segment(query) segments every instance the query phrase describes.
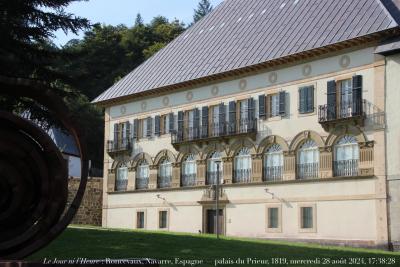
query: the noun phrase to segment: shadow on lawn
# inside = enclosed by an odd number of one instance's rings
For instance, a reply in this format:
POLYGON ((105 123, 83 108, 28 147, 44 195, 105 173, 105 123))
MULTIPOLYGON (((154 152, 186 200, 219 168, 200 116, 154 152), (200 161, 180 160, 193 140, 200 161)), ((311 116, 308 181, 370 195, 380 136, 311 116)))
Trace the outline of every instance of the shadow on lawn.
MULTIPOLYGON (((310 245, 259 240, 247 240, 224 238, 218 240, 209 235, 190 235, 170 233, 162 233, 135 231, 69 228, 55 241, 43 250, 30 257, 30 260, 41 260, 45 258, 71 259, 76 258, 100 259, 105 258, 136 258, 171 259, 175 262, 175 258, 195 260, 204 260, 208 263, 200 266, 214 266, 214 261, 224 258, 227 263, 231 261, 235 262, 240 258, 246 262, 241 266, 265 266, 265 264, 252 264, 247 261, 248 258, 254 259, 267 260, 271 262, 272 258, 284 258, 288 261, 293 260, 311 260, 319 258, 322 266, 322 261, 327 260, 331 262, 330 266, 348 266, 351 258, 363 259, 366 264, 370 258, 393 258, 397 265, 400 261, 400 254, 390 253, 382 251, 335 247, 325 247, 310 245), (339 264, 339 259, 343 259, 345 264, 339 264), (332 264, 336 259, 338 264, 332 264)), ((296 266, 311 266, 310 264, 296 264, 296 266)), ((229 263, 222 266, 234 266, 229 263)))

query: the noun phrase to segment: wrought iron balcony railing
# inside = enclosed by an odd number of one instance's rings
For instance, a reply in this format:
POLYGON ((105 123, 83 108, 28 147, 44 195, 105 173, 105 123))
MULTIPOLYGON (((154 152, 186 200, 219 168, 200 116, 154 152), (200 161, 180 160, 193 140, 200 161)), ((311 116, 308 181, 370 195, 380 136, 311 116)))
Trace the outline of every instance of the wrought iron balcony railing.
POLYGON ((283 176, 283 166, 273 166, 269 167, 265 167, 264 170, 264 180, 267 181, 281 181, 283 176))
POLYGON ((309 179, 318 178, 319 176, 319 163, 306 163, 302 164, 297 164, 297 178, 300 179, 309 179))
POLYGON ((182 174, 182 186, 185 187, 196 186, 196 174, 194 173, 190 174, 182 174))
POLYGON ((128 138, 124 138, 122 139, 114 141, 112 140, 107 141, 107 152, 110 153, 114 153, 131 151, 132 147, 132 144, 130 139, 128 138))
POLYGON ((135 181, 136 185, 136 189, 148 189, 149 177, 137 177, 135 181))
POLYGON ((171 185, 172 177, 170 176, 160 176, 162 177, 158 177, 157 182, 158 189, 159 188, 167 188, 171 187, 171 185))
POLYGON ((220 137, 226 137, 238 135, 243 134, 253 133, 257 133, 257 119, 252 120, 244 119, 238 122, 230 123, 232 122, 212 123, 211 125, 207 125, 198 127, 190 127, 179 129, 171 135, 171 140, 172 144, 177 144, 185 142, 197 141, 220 137))
MULTIPOLYGON (((216 184, 217 178, 217 171, 207 171, 207 175, 206 184, 208 185, 212 185, 216 184)), ((219 173, 219 179, 222 179, 223 178, 223 174, 221 170, 219 173)))
POLYGON ((354 160, 346 160, 334 161, 334 176, 358 176, 358 160, 356 159, 352 159, 354 160))
POLYGON ((115 187, 115 191, 126 191, 127 189, 128 179, 117 179, 116 182, 115 187))
POLYGON ((341 102, 334 105, 330 105, 326 104, 324 105, 320 105, 318 111, 318 115, 319 123, 325 123, 334 121, 347 119, 354 118, 361 118, 365 117, 366 103, 365 99, 361 101, 357 101, 341 102))
POLYGON ((250 169, 238 169, 240 170, 235 170, 234 173, 233 182, 236 183, 247 183, 251 182, 251 178, 252 170, 250 169))

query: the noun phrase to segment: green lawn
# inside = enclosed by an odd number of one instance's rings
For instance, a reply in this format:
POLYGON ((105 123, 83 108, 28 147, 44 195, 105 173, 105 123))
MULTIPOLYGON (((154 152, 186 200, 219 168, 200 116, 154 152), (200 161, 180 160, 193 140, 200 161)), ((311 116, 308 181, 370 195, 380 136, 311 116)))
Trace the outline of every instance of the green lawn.
MULTIPOLYGON (((229 238, 225 237, 219 240, 209 235, 195 235, 171 233, 105 229, 90 227, 85 228, 73 226, 67 229, 60 237, 47 247, 29 258, 28 260, 41 261, 45 258, 70 259, 79 258, 97 259, 112 258, 116 259, 127 258, 147 257, 155 259, 165 259, 175 263, 176 259, 183 260, 202 260, 203 264, 192 265, 188 264, 186 266, 215 266, 215 261, 225 259, 225 264, 217 266, 271 266, 274 258, 284 258, 287 262, 291 261, 289 265, 282 264, 278 266, 348 266, 352 263, 357 266, 366 266, 373 263, 377 266, 400 266, 400 253, 393 253, 377 250, 373 250, 337 247, 329 247, 305 244, 238 238, 229 238), (319 259, 320 264, 301 262, 294 262, 290 260, 314 260, 319 259), (256 259, 265 261, 252 264, 248 262, 248 258, 256 259), (377 260, 383 260, 394 264, 379 264, 377 260), (242 260, 241 265, 228 263, 242 260)), ((184 266, 183 264, 165 264, 161 266, 184 266)))

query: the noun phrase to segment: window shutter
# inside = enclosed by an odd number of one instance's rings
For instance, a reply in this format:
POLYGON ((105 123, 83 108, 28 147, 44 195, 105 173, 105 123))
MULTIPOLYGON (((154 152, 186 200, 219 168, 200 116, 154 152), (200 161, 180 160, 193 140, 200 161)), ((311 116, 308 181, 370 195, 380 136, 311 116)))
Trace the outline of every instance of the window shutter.
POLYGON ((225 133, 226 117, 226 106, 222 102, 219 106, 219 124, 220 134, 224 134, 225 133))
POLYGON ((246 101, 248 101, 248 115, 249 121, 254 121, 255 119, 255 102, 253 98, 250 98, 246 101))
POLYGON ((193 132, 195 138, 198 138, 200 133, 200 111, 197 107, 195 110, 194 108, 194 123, 193 121, 194 129, 193 128, 194 132, 194 134, 193 132))
POLYGON ((138 132, 139 134, 139 121, 140 120, 136 119, 134 121, 133 128, 134 126, 133 133, 133 137, 134 139, 138 139, 139 136, 138 132))
POLYGON ((156 136, 160 136, 161 134, 161 117, 159 116, 155 116, 155 134, 156 136))
POLYGON ((152 119, 153 118, 149 117, 147 119, 147 132, 146 136, 149 137, 152 135, 152 119))
POLYGON ((178 125, 177 132, 178 140, 183 140, 184 134, 183 136, 184 130, 184 113, 183 111, 179 111, 178 114, 178 125))
POLYGON ((179 111, 178 114, 178 130, 182 130, 183 129, 184 117, 184 113, 183 111, 179 111))
POLYGON ((162 135, 166 134, 166 120, 167 116, 163 115, 164 116, 160 116, 160 135, 162 135))
POLYGON ((116 144, 118 140, 118 124, 116 124, 118 123, 114 124, 114 144, 116 144))
POLYGON ((266 113, 265 109, 266 107, 265 103, 266 97, 265 99, 265 94, 259 96, 259 118, 261 119, 265 119, 266 113))
POLYGON ((266 98, 266 118, 270 118, 271 116, 271 95, 267 95, 266 98))
POLYGON ((125 136, 126 140, 124 140, 124 142, 128 142, 130 141, 131 133, 131 125, 129 121, 128 121, 126 122, 125 123, 125 136))
POLYGON ((229 133, 234 133, 236 128, 236 103, 235 101, 231 101, 230 103, 229 101, 229 128, 228 126, 229 133))
POLYGON ((201 136, 204 138, 208 136, 208 132, 209 110, 207 106, 203 107, 202 108, 202 127, 201 136))
POLYGON ((353 101, 353 105, 352 110, 353 116, 357 116, 362 115, 363 111, 362 101, 363 103, 362 96, 362 76, 360 75, 354 75, 352 81, 352 89, 353 101))
POLYGON ((170 113, 169 116, 169 131, 170 133, 174 131, 174 124, 175 126, 174 121, 175 123, 174 117, 174 113, 170 113))
POLYGON ((305 89, 304 87, 300 87, 299 90, 299 113, 301 114, 305 112, 305 89))
POLYGON ((279 115, 284 116, 285 116, 286 112, 286 93, 285 91, 281 91, 280 93, 279 91, 279 115))
POLYGON ((336 93, 337 95, 336 86, 336 81, 334 80, 332 80, 327 82, 327 116, 328 120, 331 120, 336 118, 336 93))
POLYGON ((307 112, 313 112, 314 110, 314 86, 309 86, 307 92, 308 90, 307 95, 307 112))

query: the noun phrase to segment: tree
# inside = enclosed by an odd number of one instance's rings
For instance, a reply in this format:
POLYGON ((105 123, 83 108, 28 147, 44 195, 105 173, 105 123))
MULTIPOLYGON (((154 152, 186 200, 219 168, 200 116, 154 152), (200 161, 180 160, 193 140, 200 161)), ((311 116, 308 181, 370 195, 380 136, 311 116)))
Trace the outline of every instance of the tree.
MULTIPOLYGON (((63 66, 66 60, 73 56, 67 51, 56 47, 50 40, 54 35, 55 31, 60 30, 76 34, 81 30, 90 29, 90 24, 88 20, 65 12, 65 8, 71 3, 82 0, 41 0, 19 1, 0 0, 0 34, 1 38, 0 47, 0 77, 2 81, 17 81, 15 84, 9 83, 3 85, 9 88, 18 87, 18 79, 12 78, 24 78, 28 86, 39 83, 52 90, 65 100, 75 118, 79 119, 82 129, 91 129, 98 130, 102 125, 102 116, 100 112, 92 107, 86 97, 71 86, 71 78, 63 72, 63 66)), ((0 96, 0 108, 7 111, 24 112, 29 112, 30 117, 49 126, 61 127, 58 121, 54 119, 46 109, 32 100, 24 98, 15 99, 8 97, 0 96)), ((98 149, 99 143, 95 145, 91 143, 99 133, 88 131, 89 148, 89 158, 101 160, 102 149, 98 149)))
POLYGON ((134 25, 135 27, 139 27, 144 25, 143 20, 143 19, 140 13, 138 13, 136 17, 134 25))
POLYGON ((0 34, 1 38, 0 51, 0 74, 8 76, 34 78, 47 80, 55 74, 50 66, 53 60, 59 56, 58 51, 55 47, 50 44, 49 38, 54 37, 54 32, 61 29, 65 32, 71 32, 76 34, 80 30, 87 29, 90 25, 87 19, 81 18, 65 12, 65 9, 70 3, 82 0, 42 0, 18 1, 0 0, 0 34))
POLYGON ((212 11, 213 9, 213 7, 209 1, 210 0, 200 0, 197 9, 194 9, 193 24, 197 22, 212 11))

